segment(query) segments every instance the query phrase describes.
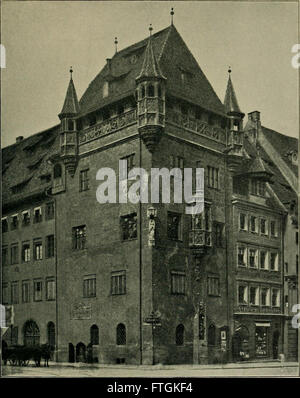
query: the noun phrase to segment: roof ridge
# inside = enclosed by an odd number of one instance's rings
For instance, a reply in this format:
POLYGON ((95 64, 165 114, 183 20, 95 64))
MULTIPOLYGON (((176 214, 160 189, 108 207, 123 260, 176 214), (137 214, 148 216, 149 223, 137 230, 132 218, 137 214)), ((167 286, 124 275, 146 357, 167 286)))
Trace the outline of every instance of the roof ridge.
POLYGON ((286 134, 281 133, 275 130, 262 125, 261 127, 264 129, 269 130, 271 132, 273 132, 283 137, 296 140, 296 141, 300 140, 296 137, 290 136, 286 134))

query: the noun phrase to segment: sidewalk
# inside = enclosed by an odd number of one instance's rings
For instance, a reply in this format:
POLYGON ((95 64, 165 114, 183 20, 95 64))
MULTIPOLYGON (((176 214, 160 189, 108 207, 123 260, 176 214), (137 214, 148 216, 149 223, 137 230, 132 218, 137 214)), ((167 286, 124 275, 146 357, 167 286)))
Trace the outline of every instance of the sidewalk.
POLYGON ((164 370, 181 369, 200 369, 227 369, 268 368, 296 367, 300 367, 298 362, 281 362, 277 360, 272 361, 264 361, 256 362, 252 361, 222 364, 212 364, 208 365, 200 364, 189 364, 167 365, 158 364, 154 365, 134 365, 126 364, 122 365, 114 364, 95 364, 81 363, 49 362, 49 366, 54 367, 63 367, 84 368, 95 369, 99 368, 126 369, 141 369, 149 371, 154 370, 156 371, 160 369, 164 370))

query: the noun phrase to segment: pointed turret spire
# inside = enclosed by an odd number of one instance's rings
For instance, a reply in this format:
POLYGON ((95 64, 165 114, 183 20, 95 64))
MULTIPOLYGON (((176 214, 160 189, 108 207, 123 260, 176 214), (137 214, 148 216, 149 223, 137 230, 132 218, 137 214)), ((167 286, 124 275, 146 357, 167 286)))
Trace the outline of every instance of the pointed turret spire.
POLYGON ((236 114, 242 114, 242 113, 239 107, 234 89, 231 79, 231 68, 229 67, 228 71, 229 75, 228 80, 226 92, 224 101, 224 105, 227 113, 236 114))
POLYGON ((152 25, 151 23, 149 29, 150 33, 147 45, 145 52, 144 59, 141 71, 139 75, 137 76, 136 80, 139 81, 143 79, 144 78, 155 78, 166 79, 163 75, 161 71, 158 63, 154 54, 152 44, 152 25))
POLYGON ((73 70, 71 66, 70 68, 70 80, 62 110, 60 114, 59 115, 60 118, 64 117, 68 115, 76 115, 79 111, 79 105, 77 96, 75 88, 72 77, 73 70))

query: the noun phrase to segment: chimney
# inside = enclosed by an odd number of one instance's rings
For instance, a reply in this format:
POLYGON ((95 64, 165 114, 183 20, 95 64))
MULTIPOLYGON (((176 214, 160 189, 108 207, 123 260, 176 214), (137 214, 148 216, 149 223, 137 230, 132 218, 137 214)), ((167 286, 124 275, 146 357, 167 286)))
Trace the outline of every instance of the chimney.
POLYGON ((258 111, 253 111, 249 113, 248 114, 248 120, 250 120, 254 122, 259 122, 260 120, 260 112, 258 111))
POLYGON ((20 143, 23 139, 25 137, 21 136, 17 136, 19 137, 16 137, 16 143, 20 143))

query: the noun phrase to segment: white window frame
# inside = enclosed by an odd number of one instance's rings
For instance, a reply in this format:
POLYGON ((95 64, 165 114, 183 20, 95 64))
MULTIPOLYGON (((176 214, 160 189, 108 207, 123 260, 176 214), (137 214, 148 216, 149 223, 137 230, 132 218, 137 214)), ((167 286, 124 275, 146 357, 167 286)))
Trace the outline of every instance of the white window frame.
POLYGON ((253 247, 249 247, 248 250, 248 268, 253 269, 257 269, 258 267, 258 249, 253 247), (254 265, 253 268, 250 264, 250 255, 251 251, 254 251, 254 265))
POLYGON ((249 288, 249 304, 252 306, 259 306, 259 286, 250 285, 249 288), (251 303, 250 301, 251 297, 251 289, 253 288, 257 289, 255 291, 255 303, 251 303))
POLYGON ((247 267, 248 265, 248 249, 245 245, 239 244, 237 246, 237 266, 240 267, 247 267), (244 265, 239 264, 239 258, 238 260, 239 254, 239 249, 244 249, 243 257, 244 265))
POLYGON ((270 287, 265 286, 261 286, 260 289, 260 306, 265 307, 270 307, 270 287), (266 300, 266 304, 264 306, 262 303, 262 290, 265 289, 267 290, 266 300))
POLYGON ((249 293, 248 284, 243 282, 239 282, 237 288, 237 297, 238 305, 249 305, 249 293), (239 289, 240 287, 244 287, 245 288, 244 293, 244 301, 246 302, 240 302, 239 299, 239 289))
POLYGON ((279 253, 276 251, 270 251, 269 262, 269 270, 272 271, 279 271, 279 260, 278 262, 279 257, 279 253), (271 260, 272 254, 275 254, 275 260, 274 269, 271 268, 271 260))
POLYGON ((264 236, 268 236, 269 234, 269 226, 268 219, 264 217, 261 217, 259 221, 259 224, 260 234, 264 236), (265 231, 264 234, 261 230, 261 220, 265 220, 265 231))
POLYGON ((242 231, 248 231, 248 215, 246 213, 242 212, 240 212, 239 215, 239 230, 242 231), (241 224, 240 219, 241 221, 241 217, 242 213, 245 217, 245 222, 244 229, 241 228, 241 224))

